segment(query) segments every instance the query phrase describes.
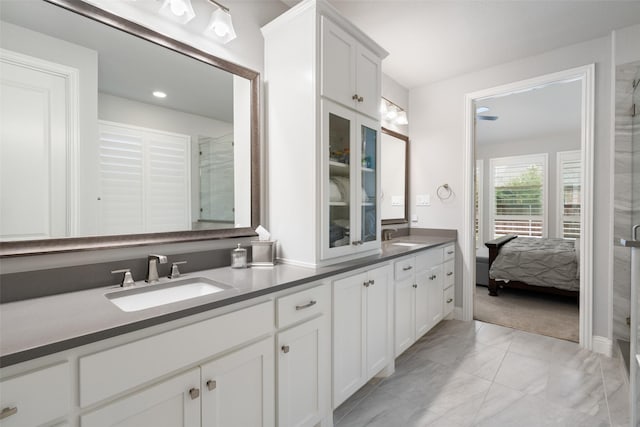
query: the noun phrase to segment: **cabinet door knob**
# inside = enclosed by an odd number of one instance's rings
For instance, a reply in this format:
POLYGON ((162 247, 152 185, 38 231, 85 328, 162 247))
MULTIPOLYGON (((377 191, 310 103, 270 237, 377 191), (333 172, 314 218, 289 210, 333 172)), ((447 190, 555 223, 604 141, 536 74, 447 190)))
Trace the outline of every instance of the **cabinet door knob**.
POLYGON ((365 287, 369 287, 369 282, 365 282, 367 281, 363 282, 363 286, 365 287))
POLYGON ((3 408, 0 412, 0 420, 7 418, 17 413, 18 409, 16 405, 15 407, 7 407, 3 408))
POLYGON ((352 100, 358 100, 359 98, 357 94, 355 94, 352 96, 352 100))
POLYGON ((364 98, 360 96, 360 97, 357 98, 358 103, 359 102, 363 102, 364 98))
POLYGON ((369 280, 369 285, 374 285, 375 284, 375 280, 369 280))
POLYGON ((197 399, 200 395, 200 390, 197 388, 192 388, 189 390, 189 394, 192 400, 193 400, 197 399))
POLYGON ((430 281, 431 280, 433 280, 438 276, 434 275, 431 275, 433 276, 429 276, 430 281))
POLYGON ((450 303, 454 300, 452 298, 448 298, 450 299, 446 299, 448 300, 445 302, 450 303))
POLYGON ((413 286, 412 284, 413 288, 417 288, 417 284, 413 284, 413 286))
POLYGON ((286 354, 287 353, 290 351, 290 347, 287 345, 283 345, 281 348, 282 352, 286 354))
POLYGON ((318 301, 312 300, 308 303, 303 305, 296 305, 295 309, 298 310, 302 310, 313 306, 318 303, 316 302, 318 301))
POLYGON ((210 391, 215 390, 217 386, 217 382, 214 380, 208 380, 206 383, 207 389, 210 391))

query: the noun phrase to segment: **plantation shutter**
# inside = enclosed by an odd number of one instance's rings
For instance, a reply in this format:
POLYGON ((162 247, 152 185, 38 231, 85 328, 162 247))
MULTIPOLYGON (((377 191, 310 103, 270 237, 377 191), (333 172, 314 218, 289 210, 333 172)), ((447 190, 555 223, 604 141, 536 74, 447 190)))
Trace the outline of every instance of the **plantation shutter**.
POLYGON ((573 152, 564 152, 558 154, 561 181, 560 202, 562 229, 562 237, 573 239, 580 237, 581 190, 581 162, 579 150, 573 152))
POLYGON ((492 221, 494 238, 509 234, 533 237, 544 237, 546 232, 544 221, 546 205, 545 194, 546 182, 546 168, 547 158, 545 154, 491 159, 492 221))

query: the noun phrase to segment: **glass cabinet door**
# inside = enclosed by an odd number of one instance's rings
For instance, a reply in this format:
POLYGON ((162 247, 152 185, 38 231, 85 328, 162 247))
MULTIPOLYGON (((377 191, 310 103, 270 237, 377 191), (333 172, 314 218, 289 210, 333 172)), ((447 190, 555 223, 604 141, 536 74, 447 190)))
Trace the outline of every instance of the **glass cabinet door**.
POLYGON ((351 141, 352 121, 330 111, 328 119, 329 145, 329 212, 328 219, 329 223, 327 228, 329 248, 335 248, 343 246, 349 246, 351 242, 350 238, 352 221, 351 198, 352 177, 351 172, 351 162, 352 158, 351 147, 351 141))
POLYGON ((361 217, 359 239, 361 243, 376 241, 378 233, 377 206, 377 202, 378 184, 377 179, 378 157, 378 131, 376 127, 372 127, 365 124, 360 124, 360 142, 361 184, 360 213, 361 217))

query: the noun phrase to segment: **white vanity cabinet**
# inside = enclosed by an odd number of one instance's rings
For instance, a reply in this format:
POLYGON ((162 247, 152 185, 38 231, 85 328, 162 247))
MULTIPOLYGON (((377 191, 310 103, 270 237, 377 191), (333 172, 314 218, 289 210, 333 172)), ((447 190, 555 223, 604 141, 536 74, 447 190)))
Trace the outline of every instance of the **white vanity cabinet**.
POLYGON ((359 42, 345 30, 326 17, 321 17, 321 95, 360 112, 373 118, 379 120, 380 110, 381 66, 381 58, 359 42))
POLYGON ((395 293, 395 356, 397 357, 434 326, 442 320, 444 314, 443 299, 443 247, 437 247, 400 259, 394 263, 395 293))
POLYGON ((68 361, 21 375, 1 380, 0 385, 0 427, 14 427, 33 426, 47 424, 66 415, 71 410, 71 397, 72 387, 70 377, 70 369, 68 361))
POLYGON ((380 124, 378 108, 381 90, 381 60, 388 54, 367 36, 345 19, 326 0, 304 0, 262 28, 265 41, 265 67, 268 155, 269 208, 270 232, 279 242, 278 257, 284 262, 308 266, 326 265, 380 252, 379 166, 380 124))
POLYGON ((330 394, 331 376, 331 290, 327 283, 277 299, 277 322, 279 330, 276 340, 277 362, 277 427, 307 426, 312 427, 331 419, 330 394))
POLYGON ((375 375, 385 368, 392 360, 392 322, 393 298, 391 282, 391 266, 383 266, 333 281, 333 407, 337 407, 375 375))
POLYGON ((455 280, 455 245, 451 244, 444 248, 443 279, 443 286, 444 290, 443 299, 443 318, 451 314, 454 308, 455 280))

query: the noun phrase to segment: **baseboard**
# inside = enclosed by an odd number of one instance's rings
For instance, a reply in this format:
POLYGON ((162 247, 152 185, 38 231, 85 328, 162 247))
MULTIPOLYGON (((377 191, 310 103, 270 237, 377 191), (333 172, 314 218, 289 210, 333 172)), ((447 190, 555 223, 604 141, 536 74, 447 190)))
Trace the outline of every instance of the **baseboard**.
POLYGON ((599 336, 592 336, 592 351, 598 353, 611 357, 613 348, 613 344, 611 340, 605 337, 599 336))
POLYGON ((460 320, 464 320, 463 317, 463 311, 462 307, 454 307, 454 308, 450 316, 452 316, 453 319, 460 320))

